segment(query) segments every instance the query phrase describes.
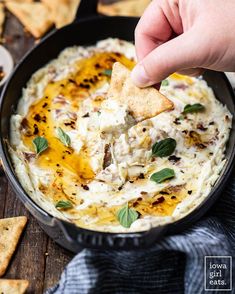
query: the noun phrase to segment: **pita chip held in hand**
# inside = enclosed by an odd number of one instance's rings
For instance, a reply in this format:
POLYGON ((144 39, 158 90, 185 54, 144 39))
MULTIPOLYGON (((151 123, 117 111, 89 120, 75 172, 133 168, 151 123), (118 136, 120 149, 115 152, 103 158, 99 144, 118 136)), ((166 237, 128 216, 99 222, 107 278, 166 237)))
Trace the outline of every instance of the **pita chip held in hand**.
POLYGON ((129 110, 132 115, 138 122, 146 119, 151 118, 165 111, 172 110, 174 106, 173 102, 160 93, 159 91, 152 87, 144 88, 139 88, 135 86, 131 79, 130 74, 130 70, 120 63, 116 62, 113 66, 112 74, 111 78, 110 87, 108 93, 108 98, 115 100, 123 104, 127 104, 129 110))
POLYGON ((3 276, 8 266, 12 256, 16 249, 18 242, 26 224, 27 220, 28 219, 24 216, 19 216, 21 217, 14 217, 10 218, 0 219, 0 277, 3 276))

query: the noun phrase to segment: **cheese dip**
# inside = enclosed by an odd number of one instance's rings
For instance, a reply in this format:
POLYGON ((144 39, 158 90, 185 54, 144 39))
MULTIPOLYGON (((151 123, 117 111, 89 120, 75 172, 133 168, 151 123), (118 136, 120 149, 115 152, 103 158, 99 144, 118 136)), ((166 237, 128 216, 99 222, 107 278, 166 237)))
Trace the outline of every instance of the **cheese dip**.
POLYGON ((195 78, 174 74, 163 81, 160 91, 174 103, 174 109, 160 114, 152 118, 136 123, 127 106, 107 98, 111 72, 113 63, 117 61, 132 69, 135 63, 135 50, 131 43, 117 39, 105 39, 90 47, 75 46, 65 49, 59 56, 33 75, 23 90, 16 113, 11 117, 11 127, 10 150, 16 173, 24 189, 37 204, 53 216, 70 221, 78 226, 98 231, 117 232, 131 232, 147 230, 151 227, 173 222, 187 215, 207 197, 216 181, 225 163, 224 154, 231 126, 232 117, 226 106, 222 105, 215 97, 212 90, 202 78, 195 78))

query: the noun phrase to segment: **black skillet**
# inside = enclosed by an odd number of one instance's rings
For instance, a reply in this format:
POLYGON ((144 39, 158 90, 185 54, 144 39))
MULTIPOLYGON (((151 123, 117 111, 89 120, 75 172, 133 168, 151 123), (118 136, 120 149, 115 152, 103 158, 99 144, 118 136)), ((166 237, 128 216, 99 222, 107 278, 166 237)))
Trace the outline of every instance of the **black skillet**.
MULTIPOLYGON (((168 225, 153 228, 145 232, 121 234, 115 233, 104 233, 92 231, 74 226, 73 224, 60 220, 50 215, 36 204, 26 193, 19 182, 13 168, 8 149, 5 142, 9 140, 9 121, 16 107, 23 88, 34 72, 56 57, 64 48, 74 45, 87 45, 94 44, 98 41, 110 37, 115 37, 130 41, 133 41, 134 35, 134 30, 138 20, 137 18, 123 17, 106 17, 96 14, 97 0, 82 0, 78 13, 79 17, 74 23, 51 33, 40 42, 34 49, 29 52, 17 66, 2 93, 0 111, 1 119, 0 123, 1 145, 1 158, 5 172, 17 195, 31 213, 37 220, 46 233, 62 246, 74 252, 78 252, 81 248, 85 247, 105 249, 139 249, 148 247, 156 242, 165 235, 179 232, 190 226, 204 214, 212 205, 220 194, 225 185, 231 172, 232 168, 235 151, 235 129, 234 121, 226 151, 226 155, 227 161, 219 178, 208 197, 191 213, 187 216, 180 220, 168 225)), ((224 74, 216 72, 208 71, 204 76, 208 83, 213 89, 219 100, 224 104, 226 104, 231 113, 235 115, 234 104, 234 95, 230 85, 224 74)))

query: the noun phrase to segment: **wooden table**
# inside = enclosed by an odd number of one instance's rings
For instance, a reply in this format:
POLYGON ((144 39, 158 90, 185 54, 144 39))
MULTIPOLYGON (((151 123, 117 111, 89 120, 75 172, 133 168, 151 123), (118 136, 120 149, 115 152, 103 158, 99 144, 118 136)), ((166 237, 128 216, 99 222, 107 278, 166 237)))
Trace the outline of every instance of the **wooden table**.
MULTIPOLYGON (((28 223, 19 245, 9 266, 4 278, 21 279, 29 279, 29 288, 27 293, 37 294, 42 293, 48 288, 54 285, 58 280, 65 266, 72 259, 73 254, 65 250, 53 242, 42 230, 39 226, 35 218, 29 214, 29 213, 18 199, 12 190, 5 176, 4 175, 0 177, 0 218, 24 215, 28 217, 28 223)), ((24 32, 23 28, 16 18, 9 13, 7 13, 7 18, 4 35, 6 41, 4 45, 12 54, 12 55, 16 64, 21 58, 34 44, 35 40, 28 34, 24 32)))

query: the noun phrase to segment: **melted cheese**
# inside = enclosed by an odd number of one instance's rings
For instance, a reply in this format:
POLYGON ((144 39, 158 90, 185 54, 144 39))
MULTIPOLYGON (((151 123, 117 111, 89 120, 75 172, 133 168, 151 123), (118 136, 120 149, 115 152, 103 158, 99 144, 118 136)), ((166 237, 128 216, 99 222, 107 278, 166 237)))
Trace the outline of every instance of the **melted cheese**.
POLYGON ((109 39, 99 42, 96 47, 75 47, 66 49, 59 57, 34 75, 24 91, 18 107, 18 113, 12 117, 11 130, 12 157, 20 180, 26 190, 36 202, 53 215, 70 220, 79 226, 96 230, 115 232, 137 231, 146 229, 150 226, 173 221, 187 214, 203 200, 209 193, 225 163, 223 155, 231 124, 231 114, 215 98, 211 90, 203 80, 175 74, 168 78, 169 85, 161 88, 162 92, 175 103, 175 109, 135 125, 125 105, 119 105, 114 101, 105 101, 110 77, 103 72, 107 69, 111 69, 113 62, 119 61, 131 69, 134 64, 134 47, 129 43, 118 40, 109 39), (167 137, 176 138, 177 146, 173 158, 151 158, 151 148, 154 143, 167 137), (133 223, 130 229, 123 228, 117 221, 116 212, 127 203, 139 213, 140 218, 133 223), (174 169, 176 177, 159 184, 149 180, 152 174, 166 167, 174 169), (33 139, 38 136, 43 136, 48 140, 49 148, 37 157, 34 156, 33 139), (202 103, 207 111, 200 113, 188 114, 181 118, 185 104, 202 103), (57 137, 58 126, 62 128, 71 138, 71 147, 64 146, 57 137), (72 209, 57 210, 54 205, 61 200, 69 200, 73 205, 72 209))
MULTIPOLYGON (((36 164, 42 168, 50 169, 55 176, 55 181, 60 181, 58 185, 53 182, 52 188, 47 191, 46 195, 53 194, 53 199, 60 200, 67 198, 61 191, 61 186, 67 186, 67 181, 70 182, 70 180, 77 183, 87 183, 93 179, 95 175, 90 164, 90 156, 89 151, 84 145, 77 154, 72 148, 64 146, 57 137, 56 131, 59 126, 66 131, 73 130, 76 119, 76 113, 78 112, 81 102, 92 94, 109 80, 109 76, 104 74, 104 70, 112 68, 112 64, 116 61, 120 61, 130 68, 133 67, 133 62, 123 55, 116 53, 96 53, 91 58, 83 59, 77 62, 75 73, 67 78, 59 81, 49 83, 45 88, 43 97, 38 101, 30 106, 27 116, 24 119, 25 129, 22 133, 22 139, 24 143, 32 152, 34 151, 32 142, 34 137, 41 136, 46 138, 49 144, 49 148, 40 155, 36 160, 36 164), (67 113, 74 114, 74 118, 62 123, 54 118, 52 113, 60 110, 65 107, 67 113), (59 191, 58 195, 55 191, 59 191), (61 198, 57 196, 61 194, 61 198)), ((99 107, 102 99, 97 99, 93 101, 93 105, 99 107)))

